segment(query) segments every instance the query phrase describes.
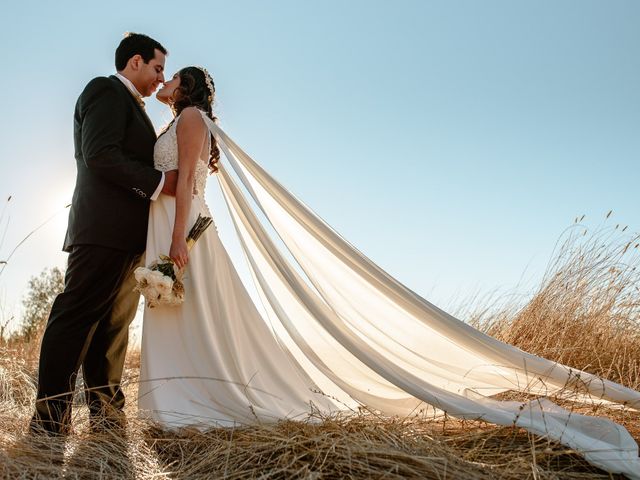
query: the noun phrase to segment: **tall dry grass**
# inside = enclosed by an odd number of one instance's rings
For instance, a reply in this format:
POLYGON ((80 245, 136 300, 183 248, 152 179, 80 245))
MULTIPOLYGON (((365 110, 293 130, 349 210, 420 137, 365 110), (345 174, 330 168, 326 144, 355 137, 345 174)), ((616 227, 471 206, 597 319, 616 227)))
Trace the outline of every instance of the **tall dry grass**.
MULTIPOLYGON (((0 357, 0 479, 41 478, 97 479, 102 478, 230 478, 287 478, 331 479, 335 478, 516 479, 603 479, 612 477, 586 463, 579 455, 564 447, 520 430, 448 418, 440 419, 382 417, 366 410, 323 418, 321 423, 283 421, 277 424, 200 432, 187 430, 177 433, 165 432, 150 423, 136 418, 135 400, 137 393, 139 352, 129 352, 124 382, 128 400, 126 410, 129 421, 126 437, 89 433, 87 414, 80 392, 76 397, 73 434, 64 442, 38 440, 25 435, 35 396, 38 342, 25 342, 15 337, 12 342, 3 341, 0 357)), ((524 305, 511 304, 490 310, 480 309, 470 320, 493 335, 529 351, 596 373, 634 388, 640 387, 639 365, 640 360, 638 254, 637 236, 617 228, 601 228, 585 234, 582 225, 575 225, 561 239, 541 285, 524 305)), ((626 410, 610 410, 595 405, 573 406, 579 413, 606 415, 625 426, 640 441, 640 413, 626 410)))
POLYGON ((553 256, 539 287, 530 300, 523 306, 511 304, 497 310, 478 312, 470 322, 493 336, 529 352, 596 374, 634 389, 640 389, 640 235, 629 233, 627 227, 603 225, 592 231, 577 222, 565 232, 558 242, 553 256))

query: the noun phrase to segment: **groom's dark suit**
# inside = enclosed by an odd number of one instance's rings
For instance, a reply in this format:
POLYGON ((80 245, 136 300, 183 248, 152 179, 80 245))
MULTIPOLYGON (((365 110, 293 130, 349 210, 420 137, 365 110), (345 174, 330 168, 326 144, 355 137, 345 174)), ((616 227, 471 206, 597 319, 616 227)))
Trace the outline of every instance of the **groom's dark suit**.
POLYGON ((120 383, 128 339, 128 327, 136 312, 139 294, 133 292, 133 270, 138 264, 145 248, 150 198, 159 186, 162 174, 153 168, 153 152, 156 136, 153 126, 135 97, 116 76, 95 78, 85 87, 76 104, 74 118, 75 155, 77 166, 77 179, 70 212, 68 228, 63 248, 69 254, 64 291, 55 300, 42 341, 39 368, 38 393, 32 427, 42 426, 50 432, 64 433, 70 425, 70 408, 77 372, 82 364, 89 406, 94 420, 101 413, 118 414, 125 402, 120 383))

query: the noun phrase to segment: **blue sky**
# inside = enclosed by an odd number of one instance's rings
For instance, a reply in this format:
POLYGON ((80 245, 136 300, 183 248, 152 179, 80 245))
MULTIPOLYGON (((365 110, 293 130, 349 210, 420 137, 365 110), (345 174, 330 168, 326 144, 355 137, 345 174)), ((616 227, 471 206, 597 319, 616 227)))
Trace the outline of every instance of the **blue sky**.
MULTIPOLYGON (((100 2, 12 2, 4 6, 0 55, 3 114, 0 120, 0 200, 13 196, 4 214, 0 238, 8 220, 7 234, 0 246, 0 261, 30 231, 51 216, 56 215, 18 250, 0 277, 0 321, 17 314, 29 278, 48 266, 64 266, 66 256, 60 251, 75 177, 72 138, 72 113, 77 96, 90 78, 113 73, 113 53, 125 30, 146 33, 161 41, 169 51, 168 74, 187 64, 204 64, 214 76, 218 93, 216 110, 224 129, 265 168, 363 252, 418 293, 442 306, 458 303, 478 292, 519 290, 526 293, 539 280, 558 236, 578 215, 587 214, 586 224, 597 225, 612 208, 614 221, 640 230, 637 183, 640 176, 640 3, 633 1, 376 1, 100 2)), ((209 179, 208 196, 222 236, 233 256, 241 261, 214 179, 209 179)), ((170 119, 169 111, 150 98, 147 109, 158 129, 170 119)))

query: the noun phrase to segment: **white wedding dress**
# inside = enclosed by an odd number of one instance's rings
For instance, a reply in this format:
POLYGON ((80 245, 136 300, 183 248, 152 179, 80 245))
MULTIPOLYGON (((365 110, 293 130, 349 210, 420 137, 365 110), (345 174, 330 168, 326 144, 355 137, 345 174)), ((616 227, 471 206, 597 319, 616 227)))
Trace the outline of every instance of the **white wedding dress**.
MULTIPOLYGON (((640 409, 640 393, 615 383, 527 353, 491 338, 434 306, 379 268, 270 176, 203 113, 204 120, 225 156, 217 178, 267 316, 263 319, 243 285, 212 226, 191 250, 185 281, 185 303, 179 307, 144 309, 139 407, 142 413, 169 427, 192 425, 203 427, 267 422, 285 418, 304 419, 313 406, 325 413, 362 404, 386 414, 405 415, 444 412, 460 418, 479 419, 502 425, 515 425, 564 444, 580 452, 591 464, 640 480, 640 463, 637 444, 623 427, 605 418, 580 415, 563 409, 545 397, 579 385, 575 399, 640 409), (511 389, 538 396, 534 401, 498 401, 491 396, 511 389), (278 237, 268 230, 247 197, 250 197, 278 237)), ((146 257, 148 263, 169 251, 176 201, 162 194, 151 206, 146 257)), ((157 169, 168 170, 178 168, 176 122, 156 143, 155 160, 157 169)), ((190 223, 200 214, 210 214, 203 197, 207 171, 204 157, 198 167, 190 223)))
MULTIPOLYGON (((212 224, 191 250, 184 279, 185 301, 180 307, 145 308, 143 326, 139 396, 139 408, 144 414, 169 427, 189 425, 211 427, 275 421, 282 418, 304 419, 311 410, 311 403, 323 410, 336 409, 330 399, 312 391, 319 389, 280 345, 254 305, 217 234, 216 228, 212 224)), ((162 194, 150 207, 146 256, 147 264, 169 252, 175 216, 175 198, 162 194)), ((178 120, 157 141, 154 152, 155 168, 165 171, 179 168, 176 131, 178 120)), ((197 162, 194 196, 187 229, 195 222, 199 214, 212 216, 204 200, 205 184, 208 176, 207 157, 197 162)))

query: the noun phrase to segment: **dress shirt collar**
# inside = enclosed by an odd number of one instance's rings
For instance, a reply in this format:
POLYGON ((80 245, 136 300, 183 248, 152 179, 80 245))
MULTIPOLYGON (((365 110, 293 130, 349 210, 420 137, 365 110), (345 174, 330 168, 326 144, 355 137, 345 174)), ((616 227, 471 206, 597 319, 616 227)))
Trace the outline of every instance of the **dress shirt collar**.
POLYGON ((127 88, 134 96, 142 107, 144 107, 144 101, 142 100, 142 96, 131 81, 127 78, 119 73, 114 74, 127 88))

